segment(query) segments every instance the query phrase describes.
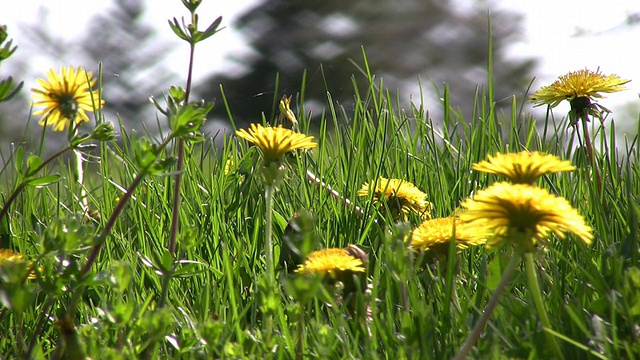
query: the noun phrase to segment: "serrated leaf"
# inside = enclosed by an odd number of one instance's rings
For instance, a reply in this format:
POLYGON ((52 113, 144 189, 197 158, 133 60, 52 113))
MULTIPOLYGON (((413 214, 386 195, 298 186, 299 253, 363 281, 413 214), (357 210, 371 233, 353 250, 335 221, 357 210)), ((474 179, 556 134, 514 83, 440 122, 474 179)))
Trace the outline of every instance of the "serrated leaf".
POLYGON ((179 108, 177 113, 172 115, 170 119, 170 125, 174 136, 181 137, 190 133, 197 133, 206 120, 207 113, 213 108, 213 105, 209 103, 202 104, 198 102, 192 102, 179 108))

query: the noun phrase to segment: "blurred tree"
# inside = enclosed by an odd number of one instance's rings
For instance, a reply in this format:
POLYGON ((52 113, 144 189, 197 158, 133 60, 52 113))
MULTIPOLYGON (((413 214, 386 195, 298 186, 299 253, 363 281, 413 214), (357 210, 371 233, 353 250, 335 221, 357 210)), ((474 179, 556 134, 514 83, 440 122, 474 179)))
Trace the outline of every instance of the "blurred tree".
POLYGON ((140 124, 155 123, 155 112, 149 101, 149 96, 153 95, 157 96, 163 90, 167 89, 179 78, 175 73, 162 64, 169 49, 163 42, 154 39, 156 33, 152 26, 145 24, 140 20, 144 11, 143 2, 138 0, 114 0, 116 6, 107 14, 98 16, 92 22, 85 38, 81 40, 81 46, 91 60, 103 63, 103 80, 106 100, 110 103, 110 108, 115 110, 131 128, 140 128, 140 124))
MULTIPOLYGON (((488 3, 483 1, 469 7, 461 7, 461 2, 444 0, 355 0, 346 2, 337 0, 307 1, 271 0, 262 2, 239 18, 235 25, 246 35, 255 53, 239 60, 247 71, 240 73, 216 74, 199 86, 199 90, 204 98, 217 98, 218 104, 213 111, 219 117, 226 118, 224 106, 219 106, 221 97, 219 84, 223 85, 235 120, 240 124, 259 121, 262 111, 271 119, 274 113, 274 98, 300 91, 303 71, 307 70, 306 100, 317 104, 326 102, 326 91, 330 92, 333 99, 345 105, 353 102, 352 74, 356 74, 358 84, 363 90, 368 85, 350 59, 362 67, 362 47, 364 47, 370 67, 375 74, 383 77, 385 86, 391 89, 405 89, 400 94, 408 100, 408 88, 418 86, 417 76, 422 76, 426 93, 432 91, 428 79, 440 86, 444 81, 450 85, 453 105, 469 113, 473 104, 476 85, 486 83, 486 63, 488 55, 488 3), (276 74, 279 74, 279 94, 274 94, 276 74)), ((512 61, 505 59, 503 50, 505 43, 518 33, 520 17, 512 13, 491 12, 496 99, 525 91, 534 60, 512 61)))

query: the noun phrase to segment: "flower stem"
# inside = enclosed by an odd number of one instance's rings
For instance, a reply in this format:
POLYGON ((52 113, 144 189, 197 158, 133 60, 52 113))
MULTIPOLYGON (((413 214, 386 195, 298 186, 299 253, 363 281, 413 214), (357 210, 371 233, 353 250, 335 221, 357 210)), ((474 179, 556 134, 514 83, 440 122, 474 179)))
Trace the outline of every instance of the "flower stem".
POLYGON ((487 305, 487 306, 483 314, 467 339, 458 351, 453 360, 462 360, 466 358, 480 336, 492 313, 495 309, 507 285, 510 281, 513 275, 515 268, 521 259, 521 252, 517 251, 511 258, 503 273, 500 281, 487 305))
POLYGON ((590 135, 588 128, 588 124, 589 119, 588 119, 587 115, 583 115, 582 122, 581 120, 585 141, 585 145, 587 153, 590 163, 591 167, 595 174, 597 187, 599 192, 602 190, 602 182, 600 173, 595 161, 590 135))
POLYGON ((265 186, 265 246, 266 268, 267 276, 270 283, 275 283, 275 275, 273 253, 273 241, 272 237, 273 229, 273 198, 275 187, 270 184, 265 186))
MULTIPOLYGON (((265 184, 265 244, 265 251, 267 279, 267 291, 275 291, 276 286, 274 261, 273 256, 273 241, 272 237, 273 219, 273 197, 275 190, 275 185, 271 184, 265 184)), ((273 329, 273 315, 270 309, 266 315, 265 324, 266 322, 266 337, 267 343, 270 343, 273 329)), ((269 294, 264 296, 269 297, 269 294)))
MULTIPOLYGON (((540 290, 536 272, 536 268, 532 253, 526 253, 525 256, 526 274, 528 286, 534 302, 539 319, 542 324, 544 329, 551 329, 551 325, 545 308, 540 290)), ((543 331, 548 344, 553 352, 556 359, 563 359, 563 355, 558 343, 553 335, 547 331, 543 331)))
MULTIPOLYGON (((185 147, 184 140, 180 138, 178 141, 177 155, 176 174, 173 192, 172 213, 168 250, 174 258, 177 245, 177 237, 179 229, 180 221, 181 190, 184 168, 184 159, 185 147)), ((195 48, 195 42, 190 42, 190 56, 185 94, 184 105, 188 104, 191 87, 195 48)), ((165 273, 162 285, 161 295, 158 303, 160 308, 164 307, 168 294, 168 288, 170 285, 170 281, 173 276, 175 265, 166 275, 165 273)))

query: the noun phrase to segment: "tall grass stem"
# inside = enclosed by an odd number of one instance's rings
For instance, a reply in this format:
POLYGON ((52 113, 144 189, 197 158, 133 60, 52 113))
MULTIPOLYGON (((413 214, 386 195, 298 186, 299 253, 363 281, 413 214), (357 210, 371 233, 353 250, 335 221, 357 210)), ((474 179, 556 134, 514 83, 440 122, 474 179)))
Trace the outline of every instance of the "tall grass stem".
POLYGON ((551 333, 545 330, 552 330, 548 315, 546 311, 540 290, 538 279, 537 280, 536 267, 532 253, 528 252, 524 255, 525 260, 527 283, 536 308, 539 319, 545 329, 544 333, 548 344, 553 352, 556 359, 562 359, 564 358, 560 347, 555 338, 551 333))

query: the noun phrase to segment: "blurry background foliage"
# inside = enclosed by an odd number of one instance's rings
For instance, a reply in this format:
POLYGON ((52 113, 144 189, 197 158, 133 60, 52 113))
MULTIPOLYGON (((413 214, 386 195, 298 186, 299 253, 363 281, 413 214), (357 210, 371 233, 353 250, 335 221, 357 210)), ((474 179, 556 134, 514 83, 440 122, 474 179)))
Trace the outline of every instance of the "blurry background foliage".
MULTIPOLYGON (((415 1, 411 0, 297 1, 262 1, 233 23, 223 25, 239 29, 253 50, 250 56, 236 59, 243 71, 226 73, 223 69, 196 85, 196 96, 216 102, 208 128, 212 132, 221 126, 230 126, 219 88, 222 83, 237 126, 242 127, 260 120, 263 111, 269 120, 274 118, 278 99, 284 94, 294 95, 300 92, 305 69, 307 76, 305 108, 319 116, 326 103, 326 91, 330 92, 335 103, 344 105, 348 115, 353 108, 353 77, 364 79, 358 68, 363 67, 362 46, 378 79, 384 78, 384 86, 418 97, 418 75, 432 103, 438 99, 430 84, 431 80, 441 91, 443 81, 451 86, 452 105, 470 115, 476 86, 485 82, 488 50, 488 12, 491 2, 479 2, 471 7, 461 7, 455 1, 439 0, 415 1), (274 88, 279 73, 279 88, 274 88)), ((97 64, 102 63, 106 120, 116 123, 118 114, 127 129, 157 131, 157 119, 147 97, 156 95, 180 79, 163 57, 168 49, 157 36, 152 25, 141 21, 145 6, 156 6, 151 2, 132 0, 114 0, 108 12, 97 14, 77 41, 70 43, 57 38, 55 32, 36 21, 29 28, 8 30, 27 32, 39 51, 66 64, 82 65, 97 73, 97 64)), ((505 43, 520 32, 520 17, 514 13, 491 12, 497 99, 514 94, 522 96, 531 78, 533 60, 511 62, 502 56, 505 43)), ((23 91, 0 112, 0 139, 5 143, 19 141, 27 118, 24 103, 30 101, 28 91, 23 91)), ((28 71, 27 64, 14 68, 15 76, 28 71)), ((41 128, 31 125, 32 136, 39 139, 41 128)), ((404 105, 409 105, 409 96, 400 99, 404 105)), ((199 54, 199 61, 206 61, 206 54, 199 54)))
MULTIPOLYGON (((268 120, 274 116, 273 95, 276 74, 279 74, 279 93, 294 94, 300 91, 304 71, 307 70, 306 107, 313 109, 315 116, 319 114, 329 92, 335 102, 341 103, 349 111, 354 106, 352 74, 359 80, 365 79, 356 66, 362 67, 362 47, 366 52, 367 58, 378 79, 383 78, 385 87, 398 90, 406 96, 401 100, 404 106, 409 104, 407 94, 418 96, 417 77, 421 77, 425 91, 435 95, 429 83, 431 80, 441 91, 444 81, 451 86, 453 108, 459 107, 467 116, 471 112, 476 84, 485 83, 488 52, 488 12, 491 1, 480 1, 469 7, 461 7, 459 2, 444 0, 357 0, 346 2, 337 0, 303 1, 274 0, 262 2, 239 18, 232 26, 239 29, 246 37, 255 52, 248 58, 237 59, 245 66, 245 72, 234 74, 216 74, 200 85, 198 89, 205 98, 220 98, 219 84, 223 85, 227 98, 232 99, 231 112, 239 122, 257 121, 264 110, 268 120)), ((522 95, 532 77, 533 60, 509 61, 503 56, 505 45, 520 32, 520 16, 514 13, 492 12, 493 60, 498 99, 514 94, 522 95)), ((220 117, 224 117, 224 108, 216 107, 213 113, 220 117)), ((366 81, 358 81, 363 92, 366 81)))

